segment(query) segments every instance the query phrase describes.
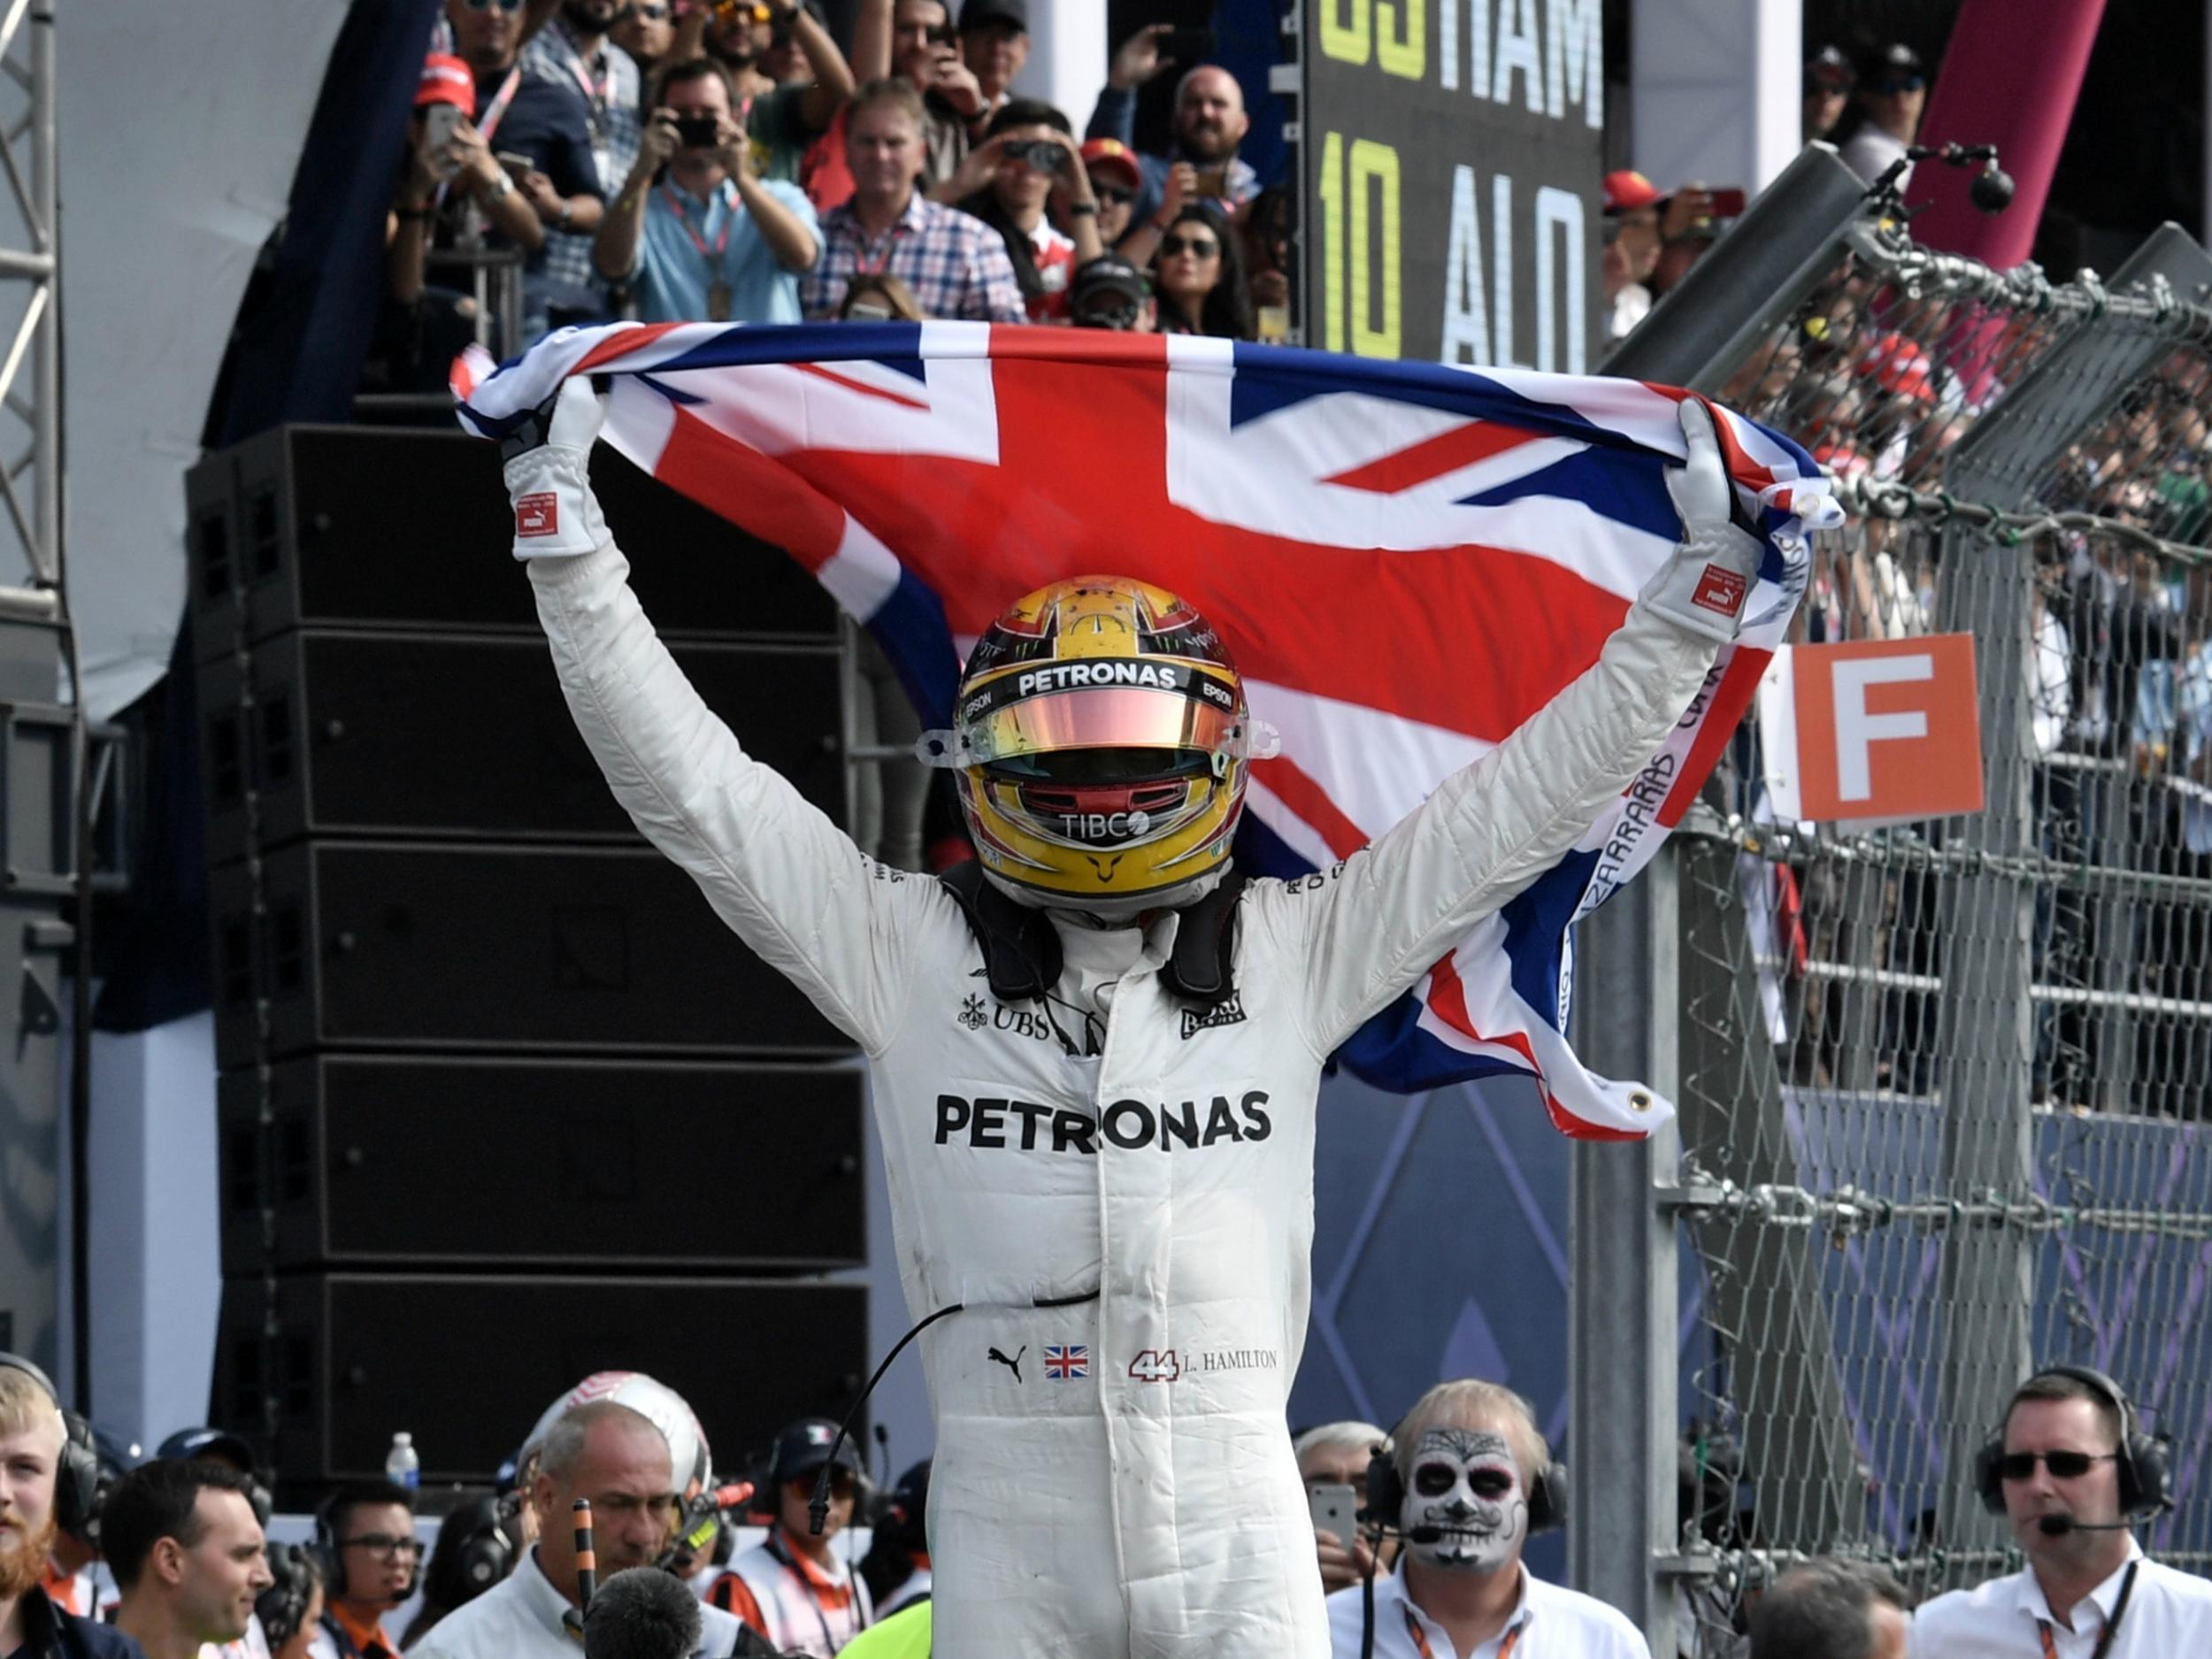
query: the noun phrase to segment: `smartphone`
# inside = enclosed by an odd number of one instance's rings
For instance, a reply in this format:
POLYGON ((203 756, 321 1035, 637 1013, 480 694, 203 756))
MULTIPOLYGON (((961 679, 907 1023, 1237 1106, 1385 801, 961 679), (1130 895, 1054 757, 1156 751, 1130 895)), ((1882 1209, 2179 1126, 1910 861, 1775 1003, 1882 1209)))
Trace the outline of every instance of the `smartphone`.
POLYGON ((534 170, 534 164, 529 157, 519 152, 495 152, 495 157, 518 187, 522 184, 526 174, 534 170))
POLYGON ((425 119, 426 144, 432 150, 440 150, 450 142, 457 127, 462 112, 457 106, 450 104, 440 103, 430 105, 425 119))
POLYGON ((1711 203, 1711 217, 1717 219, 1732 219, 1742 216, 1746 206, 1746 192, 1740 188, 1712 190, 1709 192, 1711 203))
POLYGON ((714 114, 680 115, 675 119, 680 143, 687 149, 712 149, 719 144, 719 132, 718 119, 714 114))
POLYGON ((1354 1487, 1341 1484, 1322 1484, 1309 1487, 1310 1512, 1316 1530, 1337 1536, 1348 1555, 1353 1552, 1356 1535, 1356 1499, 1354 1487))
POLYGON ((1211 30, 1200 27, 1183 27, 1171 30, 1161 38, 1158 48, 1163 55, 1182 68, 1194 67, 1211 59, 1215 46, 1215 36, 1211 30))

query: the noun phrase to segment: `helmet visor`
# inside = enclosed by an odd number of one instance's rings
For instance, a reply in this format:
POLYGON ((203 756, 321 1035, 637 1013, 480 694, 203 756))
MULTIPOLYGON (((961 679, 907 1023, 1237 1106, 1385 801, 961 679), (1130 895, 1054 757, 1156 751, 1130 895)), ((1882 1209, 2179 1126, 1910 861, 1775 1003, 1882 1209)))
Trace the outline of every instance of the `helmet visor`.
POLYGON ((1093 687, 1033 696, 979 714, 964 728, 964 764, 984 764, 1068 750, 1101 749, 1198 751, 1209 756, 1238 750, 1242 725, 1231 711, 1177 690, 1093 687))

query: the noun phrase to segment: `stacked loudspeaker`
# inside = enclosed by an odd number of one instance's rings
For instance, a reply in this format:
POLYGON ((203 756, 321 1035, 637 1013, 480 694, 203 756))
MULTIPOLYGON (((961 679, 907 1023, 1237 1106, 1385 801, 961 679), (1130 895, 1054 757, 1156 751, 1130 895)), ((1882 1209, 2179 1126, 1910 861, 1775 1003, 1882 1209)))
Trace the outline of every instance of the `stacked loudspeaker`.
MULTIPOLYGON (((380 1471, 394 1431, 412 1432, 427 1480, 486 1479, 557 1393, 595 1369, 647 1370, 687 1394, 728 1463, 793 1417, 841 1409, 864 1373, 865 1289, 811 1276, 865 1263, 861 1074, 848 1041, 726 931, 687 877, 634 833, 572 725, 537 627, 529 578, 510 557, 510 518, 494 448, 459 434, 301 426, 268 433, 204 461, 188 480, 192 594, 213 931, 224 1288, 211 1420, 257 1437, 281 1483, 297 1491, 380 1471)), ((600 449, 594 477, 641 600, 689 676, 747 748, 843 821, 842 664, 832 605, 795 565, 600 449)))

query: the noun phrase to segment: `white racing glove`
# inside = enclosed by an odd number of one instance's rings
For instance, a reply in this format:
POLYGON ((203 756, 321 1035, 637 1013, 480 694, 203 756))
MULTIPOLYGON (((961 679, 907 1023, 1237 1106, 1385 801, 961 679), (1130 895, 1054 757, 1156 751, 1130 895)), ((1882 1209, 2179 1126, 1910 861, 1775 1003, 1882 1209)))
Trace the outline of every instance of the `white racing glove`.
POLYGON ((588 480, 588 456, 605 415, 606 399, 586 379, 565 379, 558 391, 501 442, 505 477, 515 511, 514 556, 518 559, 579 555, 594 551, 609 535, 588 480))
POLYGON ((1764 554, 1764 541, 1752 528, 1724 466, 1710 411, 1695 398, 1685 398, 1679 406, 1679 420, 1687 452, 1684 465, 1667 471, 1665 482, 1683 524, 1682 537, 1671 561, 1642 588, 1639 603, 1687 630, 1724 644, 1735 639, 1764 554))

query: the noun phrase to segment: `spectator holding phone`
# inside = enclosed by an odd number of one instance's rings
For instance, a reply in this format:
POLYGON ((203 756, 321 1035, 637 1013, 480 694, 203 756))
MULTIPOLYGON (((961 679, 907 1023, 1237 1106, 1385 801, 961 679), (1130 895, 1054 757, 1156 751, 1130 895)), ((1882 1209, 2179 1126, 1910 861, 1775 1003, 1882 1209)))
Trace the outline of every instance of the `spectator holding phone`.
POLYGON ((648 321, 787 322, 800 320, 799 275, 815 265, 820 246, 814 210, 795 184, 756 178, 752 146, 735 116, 727 73, 709 58, 672 65, 662 78, 659 104, 644 130, 638 159, 600 228, 593 253, 600 273, 629 285, 640 318, 648 321))
POLYGON ((924 184, 932 187, 952 176, 971 149, 971 124, 988 117, 989 106, 979 80, 963 58, 959 35, 952 27, 944 0, 895 0, 891 34, 891 63, 887 71, 908 79, 923 96, 926 119, 924 184))
POLYGON ((1370 1423, 1347 1419, 1320 1425, 1299 1434, 1292 1448, 1313 1507, 1321 1576, 1325 1594, 1356 1585, 1379 1570, 1387 1571, 1392 1556, 1380 1551, 1379 1530, 1356 1524, 1356 1511, 1364 1506, 1367 1471, 1374 1453, 1390 1448, 1387 1432, 1370 1423))
POLYGON ((987 139, 936 193, 1001 234, 1031 321, 1064 323, 1069 319, 1070 284, 1074 267, 1103 253, 1097 227, 1098 204, 1064 114, 1041 100, 1016 99, 1002 104, 992 118, 987 139), (1047 216, 1048 201, 1058 204, 1073 234, 1056 229, 1047 216))
POLYGON ((801 287, 805 315, 822 319, 838 314, 849 287, 858 276, 888 273, 902 279, 930 317, 1018 323, 1026 317, 1022 292, 1002 240, 978 219, 928 198, 917 184, 925 161, 923 99, 910 81, 900 78, 872 82, 856 95, 849 114, 847 153, 855 184, 853 197, 822 216, 823 256, 801 287))
POLYGON ((1236 238, 1225 216, 1210 203, 1195 202, 1184 205, 1164 228, 1151 271, 1159 333, 1198 334, 1248 341, 1256 338, 1254 310, 1236 238))
MULTIPOLYGON (((1177 89, 1172 121, 1173 153, 1141 157, 1141 186, 1133 217, 1135 225, 1162 231, 1185 200, 1214 201, 1225 214, 1253 198, 1261 188, 1256 171, 1236 153, 1250 125, 1241 89, 1234 76, 1218 65, 1202 65, 1187 72, 1177 89), (1171 174, 1179 162, 1192 169, 1177 200, 1170 201, 1171 174)), ((1175 47, 1199 53, 1210 44, 1199 31, 1179 34, 1170 24, 1155 24, 1137 31, 1117 51, 1086 133, 1088 138, 1112 138, 1133 147, 1137 89, 1176 63, 1175 47)), ((1125 245, 1122 251, 1141 263, 1152 250, 1125 245)))
POLYGON ((475 102, 471 119, 456 121, 443 147, 424 161, 436 184, 401 202, 402 224, 427 222, 434 246, 468 246, 479 239, 526 250, 524 333, 542 333, 550 314, 591 315, 598 299, 570 273, 549 269, 545 256, 549 230, 588 228, 598 224, 603 192, 592 145, 588 111, 577 87, 527 73, 518 59, 524 13, 499 0, 446 0, 445 12, 458 55, 473 73, 475 102))

